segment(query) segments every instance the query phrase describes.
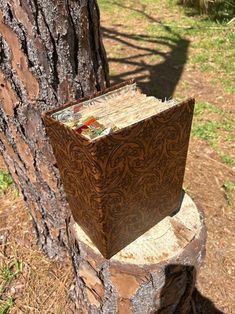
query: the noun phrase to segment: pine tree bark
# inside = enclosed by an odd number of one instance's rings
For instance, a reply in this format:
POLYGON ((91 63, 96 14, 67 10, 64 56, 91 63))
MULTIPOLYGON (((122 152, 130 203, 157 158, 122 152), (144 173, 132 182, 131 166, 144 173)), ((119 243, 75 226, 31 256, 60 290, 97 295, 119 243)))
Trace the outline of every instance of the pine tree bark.
POLYGON ((92 94, 108 85, 108 67, 104 48, 101 40, 99 12, 96 0, 83 0, 77 1, 65 0, 2 0, 0 4, 0 143, 0 151, 17 187, 21 191, 30 214, 32 218, 39 245, 50 257, 60 257, 63 252, 62 247, 67 246, 67 239, 65 221, 70 214, 54 157, 41 118, 42 112, 59 106, 69 100, 92 94))

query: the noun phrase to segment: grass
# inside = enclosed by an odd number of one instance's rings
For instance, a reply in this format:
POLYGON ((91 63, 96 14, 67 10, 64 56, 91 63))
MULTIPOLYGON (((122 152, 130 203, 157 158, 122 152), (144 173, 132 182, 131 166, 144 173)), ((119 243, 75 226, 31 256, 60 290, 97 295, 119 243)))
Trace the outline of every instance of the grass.
POLYGON ((232 206, 233 204, 232 196, 232 192, 235 191, 235 183, 230 181, 226 181, 223 186, 224 192, 224 196, 225 200, 229 206, 232 206))
MULTIPOLYGON (((187 69, 193 73, 195 70, 204 77, 208 77, 209 84, 221 87, 226 92, 230 94, 235 94, 235 82, 234 84, 235 71, 234 67, 235 61, 235 55, 232 48, 235 44, 235 36, 234 27, 223 22, 218 22, 209 18, 205 15, 195 15, 190 8, 186 9, 181 6, 178 6, 174 0, 163 1, 157 0, 144 0, 138 1, 130 0, 111 1, 98 0, 101 11, 106 17, 110 17, 114 28, 122 27, 126 28, 119 33, 125 33, 127 37, 121 37, 124 41, 115 41, 111 48, 107 46, 108 57, 113 60, 119 65, 118 60, 127 58, 126 63, 128 66, 128 55, 147 53, 149 54, 141 60, 130 59, 136 62, 137 66, 144 68, 146 64, 153 68, 153 65, 164 63, 170 54, 171 61, 175 66, 180 65, 184 66, 185 60, 185 45, 189 44, 189 50, 187 50, 186 63, 187 69), (129 47, 129 41, 137 47, 141 47, 140 52, 129 47), (146 38, 153 42, 149 53, 148 46, 149 44, 146 38), (128 34, 131 34, 131 39, 128 41, 128 34), (161 9, 161 14, 159 14, 159 6, 161 9), (133 22, 135 26, 133 30, 133 22), (142 49, 146 47, 146 51, 142 49)), ((233 156, 231 155, 229 147, 234 140, 234 122, 230 113, 224 110, 207 102, 202 102, 196 104, 194 122, 192 131, 192 135, 205 141, 217 152, 223 162, 233 167, 235 166, 235 161, 233 156)), ((118 68, 112 69, 112 62, 110 64, 111 73, 118 77, 118 68)), ((190 82, 184 80, 183 84, 187 90, 191 89, 190 82)), ((157 84, 151 92, 161 94, 157 84)), ((177 96, 181 97, 181 95, 177 93, 177 96)), ((113 35, 119 37, 122 35, 113 35)))
POLYGON ((232 84, 231 80, 226 79, 222 79, 222 84, 225 91, 230 94, 235 94, 235 83, 232 84))
POLYGON ((220 156, 223 162, 233 167, 235 167, 235 159, 229 155, 224 154, 220 154, 220 156))
MULTIPOLYGON (((190 51, 187 65, 215 76, 216 82, 221 82, 225 92, 235 94, 235 83, 232 77, 235 77, 235 55, 232 48, 235 44, 235 37, 234 26, 221 22, 219 23, 205 15, 192 15, 192 9, 185 9, 177 4, 176 0, 161 1, 159 0, 140 0, 142 1, 126 0, 114 1, 98 0, 101 12, 112 17, 112 22, 124 25, 127 31, 133 33, 133 23, 140 23, 142 28, 146 34, 153 38, 163 39, 164 45, 158 44, 158 49, 164 49, 165 44, 174 44, 175 40, 180 38, 190 41, 190 51), (159 20, 159 8, 161 8, 161 17, 159 20), (220 75, 213 75, 216 73, 220 75)), ((112 55, 116 52, 112 50, 112 55)))
POLYGON ((4 293, 11 283, 14 278, 20 273, 22 272, 22 262, 17 259, 14 259, 13 262, 8 265, 4 266, 0 269, 0 278, 2 279, 2 283, 0 287, 0 298, 1 298, 3 293, 4 293))
POLYGON ((221 128, 222 124, 216 121, 208 121, 200 125, 194 126, 192 131, 192 135, 197 137, 208 142, 213 146, 215 146, 215 142, 214 141, 218 139, 219 134, 218 131, 221 128))
POLYGON ((227 114, 226 113, 226 111, 211 104, 206 102, 197 102, 195 106, 194 115, 201 115, 207 113, 217 113, 223 115, 227 114))
POLYGON ((235 159, 228 154, 224 153, 220 146, 220 141, 226 142, 230 142, 235 140, 233 135, 235 128, 235 124, 233 120, 228 112, 209 103, 196 103, 194 115, 195 117, 192 130, 192 135, 205 141, 217 152, 223 162, 233 167, 235 166, 235 159), (207 118, 208 114, 211 114, 211 118, 208 120, 207 118))
POLYGON ((190 63, 195 66, 199 69, 210 74, 219 73, 219 75, 217 78, 217 82, 222 82, 223 87, 225 91, 231 93, 235 93, 234 86, 234 80, 231 78, 234 77, 235 70, 234 66, 235 62, 235 57, 232 53, 232 48, 235 43, 234 37, 230 34, 234 31, 229 27, 227 27, 216 30, 210 29, 208 24, 208 29, 206 28, 193 36, 192 51, 190 58, 190 63))
POLYGON ((9 310, 13 307, 14 303, 13 299, 10 297, 5 301, 1 301, 0 299, 0 314, 7 314, 9 310))
POLYGON ((14 304, 13 298, 8 296, 6 300, 4 300, 4 294, 8 289, 12 282, 22 271, 22 262, 15 258, 9 265, 2 266, 0 270, 0 277, 1 281, 0 290, 0 314, 6 314, 14 304))
POLYGON ((3 192, 7 190, 9 186, 13 183, 12 177, 9 174, 2 170, 0 170, 0 192, 3 192))

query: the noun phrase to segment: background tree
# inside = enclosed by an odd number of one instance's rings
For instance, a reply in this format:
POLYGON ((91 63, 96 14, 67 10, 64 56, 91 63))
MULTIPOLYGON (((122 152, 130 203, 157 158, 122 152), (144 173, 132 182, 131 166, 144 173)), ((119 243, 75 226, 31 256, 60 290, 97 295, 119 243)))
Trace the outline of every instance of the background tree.
POLYGON ((101 39, 99 10, 95 0, 82 0, 78 1, 66 0, 19 0, 2 0, 0 4, 0 127, 0 151, 16 185, 22 194, 32 219, 40 247, 51 257, 58 257, 62 252, 62 247, 67 244, 65 225, 65 219, 70 214, 54 157, 40 115, 43 111, 57 107, 71 99, 92 94, 108 85, 108 69, 105 52, 101 39))

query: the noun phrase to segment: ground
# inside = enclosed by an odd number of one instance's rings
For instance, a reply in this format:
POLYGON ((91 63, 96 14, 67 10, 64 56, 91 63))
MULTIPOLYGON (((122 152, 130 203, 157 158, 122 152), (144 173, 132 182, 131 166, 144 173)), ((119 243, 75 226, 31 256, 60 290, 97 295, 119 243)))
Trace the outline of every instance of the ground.
MULTIPOLYGON (((235 57, 233 48, 235 44, 235 23, 227 24, 226 19, 219 22, 210 20, 204 16, 198 16, 191 10, 186 10, 169 0, 138 0, 112 1, 100 0, 102 31, 109 61, 112 82, 119 82, 128 78, 134 77, 144 92, 162 98, 173 97, 183 99, 190 97, 196 97, 196 106, 184 183, 185 190, 205 211, 206 222, 208 230, 207 253, 204 265, 198 275, 196 300, 200 300, 201 313, 234 313, 235 303, 235 249, 233 241, 233 233, 235 229, 234 211, 235 197, 235 125, 234 121, 235 109, 235 57)), ((70 313, 71 306, 68 296, 68 290, 72 283, 72 271, 69 259, 63 266, 46 258, 38 249, 34 241, 31 221, 20 196, 11 183, 10 177, 6 173, 2 160, 0 166, 0 277, 0 313, 70 313)))

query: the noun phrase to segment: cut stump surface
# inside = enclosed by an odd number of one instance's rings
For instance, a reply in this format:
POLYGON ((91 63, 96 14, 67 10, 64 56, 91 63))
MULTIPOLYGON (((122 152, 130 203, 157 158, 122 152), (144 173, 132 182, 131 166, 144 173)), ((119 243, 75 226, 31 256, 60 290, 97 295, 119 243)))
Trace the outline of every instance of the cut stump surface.
POLYGON ((134 313, 138 314, 157 313, 188 313, 190 309, 190 299, 195 286, 196 274, 202 264, 205 254, 206 231, 202 212, 187 194, 185 194, 179 212, 171 217, 167 217, 118 253, 109 260, 105 259, 80 227, 72 219, 68 225, 68 231, 71 235, 71 254, 76 275, 76 300, 79 313, 118 313, 123 314, 134 313))

